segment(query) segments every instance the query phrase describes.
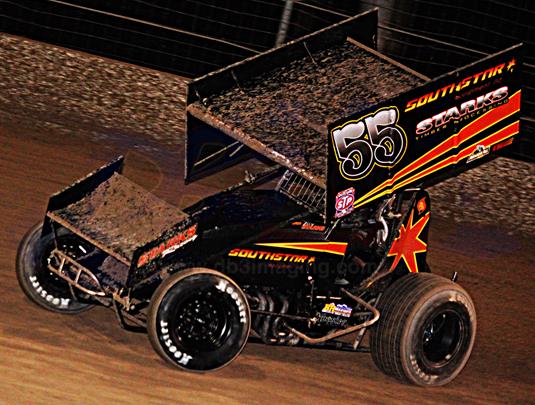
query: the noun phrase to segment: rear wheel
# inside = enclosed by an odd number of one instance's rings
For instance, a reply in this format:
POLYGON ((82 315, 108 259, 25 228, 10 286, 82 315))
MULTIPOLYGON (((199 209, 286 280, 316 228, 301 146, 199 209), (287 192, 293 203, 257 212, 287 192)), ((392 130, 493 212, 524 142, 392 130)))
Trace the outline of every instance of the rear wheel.
POLYGON ((249 306, 245 294, 231 279, 216 271, 202 268, 195 268, 175 274, 160 285, 152 297, 149 310, 148 327, 149 338, 153 347, 162 358, 179 368, 191 371, 208 371, 218 369, 227 365, 239 355, 245 345, 250 331, 251 321, 249 306))
MULTIPOLYGON (((20 243, 17 254, 16 267, 17 279, 22 290, 30 300, 41 307, 51 311, 66 314, 75 314, 83 312, 93 307, 91 303, 81 301, 81 297, 73 298, 68 283, 50 271, 48 265, 51 253, 56 248, 53 233, 42 236, 42 224, 40 223, 30 229, 20 243)), ((57 235, 58 248, 71 257, 75 259, 87 254, 93 247, 62 228, 58 230, 57 235)))
POLYGON ((476 333, 476 318, 474 305, 468 293, 460 286, 442 277, 426 273, 417 273, 404 276, 392 284, 385 292, 378 304, 381 317, 371 330, 370 345, 373 360, 382 371, 404 382, 424 386, 437 386, 444 385, 451 381, 462 371, 468 360, 472 350, 476 333))

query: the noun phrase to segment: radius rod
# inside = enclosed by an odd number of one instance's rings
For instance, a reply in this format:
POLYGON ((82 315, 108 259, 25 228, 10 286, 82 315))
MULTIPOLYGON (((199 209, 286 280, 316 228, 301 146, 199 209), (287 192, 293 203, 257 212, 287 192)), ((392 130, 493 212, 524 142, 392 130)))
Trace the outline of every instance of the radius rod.
POLYGON ((366 328, 374 324, 379 319, 380 315, 379 311, 374 307, 359 297, 342 288, 341 291, 349 297, 373 313, 373 317, 370 319, 360 324, 353 326, 331 333, 319 338, 313 338, 291 327, 286 326, 288 330, 308 343, 313 344, 319 344, 343 336, 350 334, 364 328, 366 328))

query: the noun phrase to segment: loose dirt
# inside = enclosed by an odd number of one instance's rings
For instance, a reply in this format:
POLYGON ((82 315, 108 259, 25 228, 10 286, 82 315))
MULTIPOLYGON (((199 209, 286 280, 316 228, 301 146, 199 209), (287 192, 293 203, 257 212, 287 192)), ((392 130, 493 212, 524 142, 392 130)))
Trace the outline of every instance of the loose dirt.
POLYGON ((57 215, 76 228, 83 234, 88 236, 122 256, 131 260, 135 249, 159 237, 163 232, 186 219, 187 215, 180 210, 149 192, 120 174, 115 173, 92 192, 77 202, 54 212, 57 215))
POLYGON ((194 105, 247 137, 258 141, 270 149, 290 159, 293 165, 311 172, 315 177, 324 178, 327 152, 325 136, 328 124, 381 102, 423 83, 419 78, 346 41, 340 46, 321 51, 243 83, 231 89, 198 102, 194 105))

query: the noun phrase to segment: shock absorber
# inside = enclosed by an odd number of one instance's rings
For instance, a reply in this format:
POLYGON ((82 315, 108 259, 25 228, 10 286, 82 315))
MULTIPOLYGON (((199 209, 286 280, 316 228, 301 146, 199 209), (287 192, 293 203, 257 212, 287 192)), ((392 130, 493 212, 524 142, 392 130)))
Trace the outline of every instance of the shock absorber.
MULTIPOLYGON (((264 343, 269 344, 273 343, 273 338, 269 336, 271 320, 272 320, 272 316, 267 315, 269 316, 265 316, 265 318, 261 328, 260 333, 259 333, 264 343)), ((268 308, 267 310, 272 313, 275 309, 275 305, 274 301, 270 295, 266 293, 265 298, 268 304, 268 308)))
MULTIPOLYGON (((288 334, 286 328, 280 327, 283 322, 283 317, 276 317, 272 324, 271 330, 272 336, 273 336, 277 339, 278 343, 283 343, 283 342, 288 334)), ((274 291, 274 295, 280 305, 280 310, 278 311, 282 314, 287 314, 289 306, 289 302, 287 298, 282 294, 274 291)))

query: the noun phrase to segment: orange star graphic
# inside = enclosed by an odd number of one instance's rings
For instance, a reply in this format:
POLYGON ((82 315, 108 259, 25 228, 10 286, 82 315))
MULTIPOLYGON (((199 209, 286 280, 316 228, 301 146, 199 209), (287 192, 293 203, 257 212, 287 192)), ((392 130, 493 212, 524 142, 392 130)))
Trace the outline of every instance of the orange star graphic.
POLYGON ((419 214, 422 214, 423 210, 424 212, 427 207, 426 206, 425 197, 421 199, 420 200, 417 204, 417 207, 419 214))
POLYGON ((427 244, 418 238, 429 220, 430 216, 429 212, 414 224, 413 223, 414 209, 411 214, 406 227, 403 223, 400 228, 400 234, 394 241, 387 256, 396 256, 390 270, 395 269, 402 258, 410 272, 418 272, 418 267, 416 258, 416 254, 424 252, 427 250, 427 244))

